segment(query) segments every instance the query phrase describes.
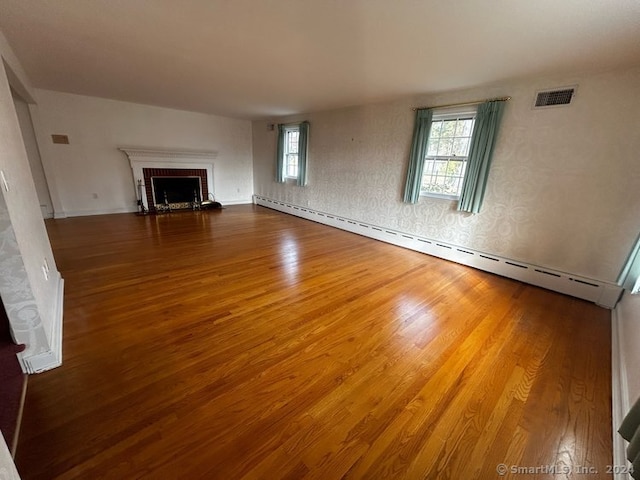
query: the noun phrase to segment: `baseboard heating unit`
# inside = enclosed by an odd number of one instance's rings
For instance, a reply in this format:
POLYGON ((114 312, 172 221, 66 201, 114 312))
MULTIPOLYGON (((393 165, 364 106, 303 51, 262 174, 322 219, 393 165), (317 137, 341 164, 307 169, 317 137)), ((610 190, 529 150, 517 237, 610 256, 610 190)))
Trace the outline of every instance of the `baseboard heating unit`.
POLYGON ((364 236, 492 273, 593 302, 605 308, 613 309, 622 294, 622 288, 615 284, 587 278, 494 255, 455 245, 418 236, 411 234, 366 223, 260 196, 254 195, 255 204, 364 236))

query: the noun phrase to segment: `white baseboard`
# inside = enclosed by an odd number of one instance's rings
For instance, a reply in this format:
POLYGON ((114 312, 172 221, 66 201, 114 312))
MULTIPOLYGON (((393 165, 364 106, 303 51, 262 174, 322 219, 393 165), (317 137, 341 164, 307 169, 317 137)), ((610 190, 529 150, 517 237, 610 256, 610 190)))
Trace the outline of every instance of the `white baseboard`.
POLYGON ((50 349, 46 351, 33 355, 25 356, 18 354, 21 366, 24 372, 30 374, 38 373, 58 367, 62 364, 63 315, 64 281, 59 275, 57 285, 56 306, 51 330, 49 333, 50 349))
MULTIPOLYGON (((624 336, 623 322, 619 319, 619 309, 613 309, 612 314, 612 400, 613 465, 619 466, 628 465, 626 457, 626 447, 627 443, 620 435, 617 431, 630 408, 629 401, 629 393, 627 379, 628 378, 625 358, 621 346, 621 340, 624 336)), ((614 471, 614 480, 630 480, 631 477, 627 474, 614 471)))
POLYGON ((378 240, 441 258, 565 294, 591 301, 605 308, 614 308, 622 294, 622 288, 616 284, 588 278, 482 252, 456 245, 354 220, 296 205, 271 199, 254 194, 254 203, 269 208, 378 240))
POLYGON ((248 199, 223 200, 216 200, 218 201, 224 206, 222 207, 229 205, 237 205, 250 204, 254 203, 252 198, 248 199))
POLYGON ((138 211, 137 207, 136 206, 127 208, 103 209, 93 210, 69 211, 62 212, 54 214, 54 219, 63 218, 84 216, 103 215, 109 214, 130 213, 134 213, 138 211))
MULTIPOLYGON (((58 219, 73 217, 88 216, 112 214, 127 213, 138 213, 138 207, 133 207, 131 208, 103 209, 97 210, 70 211, 55 213, 53 218, 58 219)), ((223 206, 233 205, 250 204, 254 203, 252 198, 246 199, 218 200, 223 206)))

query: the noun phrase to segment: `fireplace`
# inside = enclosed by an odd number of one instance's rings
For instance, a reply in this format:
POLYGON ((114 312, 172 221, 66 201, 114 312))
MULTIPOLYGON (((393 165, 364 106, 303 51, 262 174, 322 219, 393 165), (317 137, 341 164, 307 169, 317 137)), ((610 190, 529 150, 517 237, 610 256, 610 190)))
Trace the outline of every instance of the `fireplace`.
POLYGON ((191 202, 199 203, 202 199, 200 189, 200 177, 152 177, 152 183, 153 197, 155 205, 164 204, 188 204, 191 202))
POLYGON ((143 168, 144 182, 147 204, 150 211, 157 212, 169 210, 192 209, 195 203, 209 198, 207 175, 206 169, 143 168))
POLYGON ((213 159, 217 158, 217 151, 175 150, 155 149, 132 147, 119 147, 128 157, 132 169, 134 186, 139 212, 149 211, 154 212, 177 209, 192 208, 195 201, 212 199, 214 195, 213 159))

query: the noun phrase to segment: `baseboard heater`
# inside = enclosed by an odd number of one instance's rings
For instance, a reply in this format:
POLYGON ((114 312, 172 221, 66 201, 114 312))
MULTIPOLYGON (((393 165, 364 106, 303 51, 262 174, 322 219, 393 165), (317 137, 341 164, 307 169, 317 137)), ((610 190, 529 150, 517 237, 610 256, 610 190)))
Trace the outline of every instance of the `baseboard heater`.
POLYGON ((269 208, 354 233, 444 259, 544 288, 593 302, 603 307, 611 309, 615 307, 622 293, 622 288, 615 284, 583 277, 502 257, 447 243, 426 238, 403 232, 358 221, 257 195, 254 195, 254 203, 269 208))

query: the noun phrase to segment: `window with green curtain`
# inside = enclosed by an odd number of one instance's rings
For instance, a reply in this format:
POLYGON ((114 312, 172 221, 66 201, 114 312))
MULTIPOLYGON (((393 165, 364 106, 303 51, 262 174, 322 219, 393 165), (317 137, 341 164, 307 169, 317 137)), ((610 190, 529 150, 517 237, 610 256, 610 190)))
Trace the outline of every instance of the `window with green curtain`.
POLYGON ((477 110, 474 129, 471 139, 466 170, 464 178, 458 207, 459 211, 474 213, 479 213, 484 197, 499 128, 504 110, 505 100, 485 102, 479 105, 477 110))
POLYGON ((640 235, 639 235, 633 248, 632 249, 628 258, 619 277, 618 282, 621 286, 633 294, 640 293, 640 235))
POLYGON ((307 183, 307 160, 309 128, 309 122, 305 122, 290 124, 278 124, 278 135, 276 151, 276 182, 281 183, 285 183, 287 179, 295 179, 298 186, 305 186, 307 183))
POLYGON ((421 195, 459 200, 458 210, 473 213, 479 213, 483 201, 493 153, 504 106, 505 100, 490 100, 479 105, 476 112, 461 108, 462 104, 457 108, 443 107, 417 110, 403 199, 405 203, 417 203, 421 195))

